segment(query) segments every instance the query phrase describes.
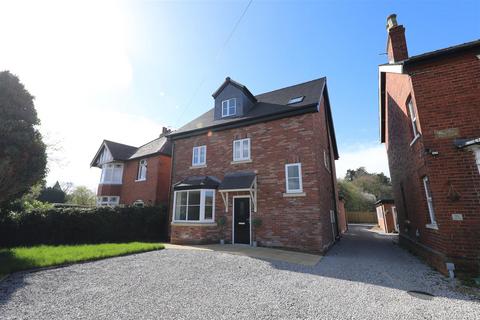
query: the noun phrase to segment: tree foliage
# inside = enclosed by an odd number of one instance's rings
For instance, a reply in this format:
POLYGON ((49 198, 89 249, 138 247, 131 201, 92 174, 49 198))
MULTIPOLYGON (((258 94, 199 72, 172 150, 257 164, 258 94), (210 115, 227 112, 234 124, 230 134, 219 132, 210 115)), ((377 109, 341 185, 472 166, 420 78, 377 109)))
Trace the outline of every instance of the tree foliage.
POLYGON ((95 193, 86 187, 84 186, 77 186, 68 196, 68 203, 72 204, 88 206, 94 206, 96 203, 96 197, 95 193))
POLYGON ((376 200, 383 198, 392 198, 392 189, 390 179, 382 173, 369 173, 363 166, 355 170, 348 169, 344 179, 338 181, 340 195, 344 197, 345 201, 345 206, 347 211, 373 211, 376 200))
POLYGON ((42 140, 41 135, 36 127, 39 123, 33 100, 35 99, 24 87, 16 76, 7 71, 0 72, 0 205, 19 197, 28 192, 30 188, 45 177, 47 160, 46 151, 46 147, 42 140))

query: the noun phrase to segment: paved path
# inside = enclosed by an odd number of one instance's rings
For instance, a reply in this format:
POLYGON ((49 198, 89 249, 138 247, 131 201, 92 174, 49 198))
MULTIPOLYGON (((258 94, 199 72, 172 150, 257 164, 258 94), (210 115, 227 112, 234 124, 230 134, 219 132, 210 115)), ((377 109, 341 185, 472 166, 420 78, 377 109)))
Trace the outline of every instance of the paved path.
POLYGON ((450 289, 445 279, 405 251, 393 244, 390 237, 370 232, 364 227, 354 226, 349 232, 317 265, 312 267, 235 255, 222 252, 194 250, 166 250, 116 258, 27 274, 18 273, 0 282, 0 319, 7 319, 372 319, 480 319, 480 303, 450 289), (430 292, 436 296, 430 301, 410 296, 405 290, 421 290, 430 292))

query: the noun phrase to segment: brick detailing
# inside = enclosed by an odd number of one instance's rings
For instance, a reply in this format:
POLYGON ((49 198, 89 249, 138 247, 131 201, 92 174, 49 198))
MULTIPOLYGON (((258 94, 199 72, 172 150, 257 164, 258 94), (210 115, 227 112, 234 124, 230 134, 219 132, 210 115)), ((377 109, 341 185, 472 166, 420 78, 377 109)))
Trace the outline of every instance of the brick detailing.
MULTIPOLYGON (((252 213, 252 218, 256 216, 262 218, 262 226, 255 231, 255 237, 259 244, 263 246, 288 248, 312 252, 323 252, 334 242, 329 210, 336 209, 336 190, 332 188, 330 173, 324 165, 323 150, 329 149, 326 121, 322 102, 320 106, 321 111, 222 131, 215 131, 192 137, 179 139, 174 141, 173 171, 172 184, 189 176, 211 175, 223 180, 224 173, 243 170, 256 170, 258 182, 258 213, 252 213), (303 189, 307 196, 299 197, 284 197, 285 189, 285 164, 302 162, 303 189), (233 139, 251 138, 251 151, 252 163, 232 164, 233 139), (192 147, 202 145, 207 145, 206 167, 191 169, 192 147)), ((201 226, 186 227, 173 224, 171 228, 171 239, 173 243, 217 242, 220 238, 220 230, 218 226, 209 227, 201 226)), ((225 214, 227 221, 223 236, 228 243, 232 241, 232 196, 237 194, 229 194, 229 209, 226 213, 220 192, 216 192, 216 218, 225 214)), ((170 210, 172 218, 173 203, 170 210)), ((334 154, 330 146, 330 155, 334 154)), ((335 174, 335 165, 331 169, 335 174)))

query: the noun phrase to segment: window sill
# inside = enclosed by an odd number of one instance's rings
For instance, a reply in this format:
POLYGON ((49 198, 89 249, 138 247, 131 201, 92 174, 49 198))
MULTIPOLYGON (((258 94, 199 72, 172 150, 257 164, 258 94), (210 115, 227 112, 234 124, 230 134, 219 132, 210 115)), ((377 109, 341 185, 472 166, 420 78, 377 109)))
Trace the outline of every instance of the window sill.
POLYGON ((410 147, 414 145, 412 144, 415 144, 416 141, 420 138, 420 134, 417 134, 413 140, 411 141, 410 146, 410 147))
POLYGON ((252 159, 248 159, 246 160, 237 160, 231 161, 231 164, 240 164, 247 163, 251 163, 253 162, 252 159))
POLYGON ((205 164, 203 165, 194 165, 189 168, 190 169, 207 168, 206 167, 208 166, 205 164))
POLYGON ((425 225, 426 228, 434 230, 439 230, 438 225, 436 223, 433 223, 425 225))
POLYGON ((217 223, 215 222, 186 222, 174 221, 170 224, 173 226, 185 226, 204 227, 208 227, 217 226, 217 223))
POLYGON ((293 192, 291 193, 283 193, 283 197, 305 197, 306 195, 306 193, 304 192, 293 192))
POLYGON ((135 182, 140 182, 148 180, 146 179, 139 179, 135 180, 135 182))

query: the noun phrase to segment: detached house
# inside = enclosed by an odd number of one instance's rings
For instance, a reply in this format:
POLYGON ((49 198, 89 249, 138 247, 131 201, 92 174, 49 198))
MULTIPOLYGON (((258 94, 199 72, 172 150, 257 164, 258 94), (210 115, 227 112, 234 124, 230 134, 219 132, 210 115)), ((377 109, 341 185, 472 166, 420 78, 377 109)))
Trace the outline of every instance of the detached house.
POLYGON ((480 261, 480 44, 479 40, 415 56, 408 56, 405 28, 397 23, 395 14, 387 18, 388 44, 388 63, 379 66, 379 95, 381 138, 387 150, 400 231, 400 242, 424 257, 435 267, 445 273, 453 269, 475 273, 479 273, 480 261))
POLYGON ((162 134, 156 139, 140 147, 135 147, 106 140, 103 141, 92 161, 90 166, 100 168, 102 171, 97 193, 97 206, 135 205, 138 206, 163 204, 168 206, 171 169, 171 145, 166 136, 170 131, 164 128, 162 134))
POLYGON ((336 177, 334 160, 339 159, 326 83, 322 78, 254 96, 247 87, 227 77, 224 82, 213 95, 214 107, 199 117, 169 135, 172 142, 172 167, 171 242, 179 244, 214 243, 222 239, 228 243, 252 244, 255 240, 260 246, 279 247, 322 253, 333 244, 338 234, 336 177))

